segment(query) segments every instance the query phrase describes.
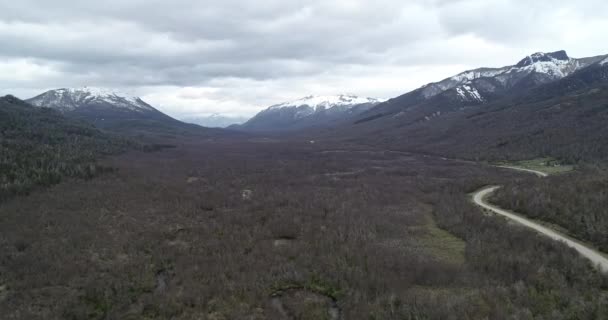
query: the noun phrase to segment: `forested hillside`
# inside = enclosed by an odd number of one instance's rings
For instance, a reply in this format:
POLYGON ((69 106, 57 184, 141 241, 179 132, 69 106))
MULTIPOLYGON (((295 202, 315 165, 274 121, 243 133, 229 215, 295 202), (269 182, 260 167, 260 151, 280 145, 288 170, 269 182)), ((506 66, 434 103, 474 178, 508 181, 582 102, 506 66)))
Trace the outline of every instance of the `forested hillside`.
POLYGON ((122 151, 129 146, 130 142, 120 138, 110 136, 87 124, 65 118, 56 111, 45 108, 36 108, 12 96, 0 97, 0 200, 16 194, 27 194, 35 187, 55 184, 67 177, 90 178, 107 169, 95 163, 96 158, 101 155, 115 154, 122 151))

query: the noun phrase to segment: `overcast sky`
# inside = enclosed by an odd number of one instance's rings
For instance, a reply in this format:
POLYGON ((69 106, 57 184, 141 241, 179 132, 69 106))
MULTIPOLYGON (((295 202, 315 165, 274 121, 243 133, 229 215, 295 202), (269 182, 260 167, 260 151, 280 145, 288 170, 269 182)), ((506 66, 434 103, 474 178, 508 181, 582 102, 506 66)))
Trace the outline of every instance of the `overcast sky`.
POLYGON ((608 53, 608 0, 561 1, 557 0, 311 0, 223 0, 219 1, 179 0, 106 0, 102 1, 46 0, 19 0, 0 2, 0 94, 13 94, 25 99, 53 88, 92 86, 110 88, 139 95, 159 109, 177 118, 214 113, 233 115, 251 115, 269 105, 309 95, 351 93, 363 96, 386 98, 397 96, 422 85, 475 67, 511 65, 532 52, 565 49, 574 58, 608 53))

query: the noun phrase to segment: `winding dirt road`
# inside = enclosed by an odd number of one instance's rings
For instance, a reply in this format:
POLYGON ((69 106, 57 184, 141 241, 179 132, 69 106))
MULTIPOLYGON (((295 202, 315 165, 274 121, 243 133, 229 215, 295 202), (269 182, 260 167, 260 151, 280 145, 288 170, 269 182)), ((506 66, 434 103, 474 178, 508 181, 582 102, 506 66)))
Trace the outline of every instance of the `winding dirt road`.
MULTIPOLYGON (((473 197, 473 201, 478 205, 495 213, 521 224, 542 234, 554 240, 560 241, 579 252, 583 256, 588 259, 602 272, 608 272, 608 260, 603 254, 588 246, 566 236, 556 231, 541 225, 520 215, 498 207, 486 202, 486 198, 498 189, 502 187, 498 186, 490 186, 476 192, 473 197)), ((538 171, 513 167, 503 167, 506 168, 533 173, 541 177, 546 177, 548 174, 538 171)))
POLYGON ((510 166, 496 166, 499 168, 509 169, 514 170, 521 171, 525 172, 532 173, 540 177, 548 177, 548 175, 547 173, 535 170, 518 167, 510 166))

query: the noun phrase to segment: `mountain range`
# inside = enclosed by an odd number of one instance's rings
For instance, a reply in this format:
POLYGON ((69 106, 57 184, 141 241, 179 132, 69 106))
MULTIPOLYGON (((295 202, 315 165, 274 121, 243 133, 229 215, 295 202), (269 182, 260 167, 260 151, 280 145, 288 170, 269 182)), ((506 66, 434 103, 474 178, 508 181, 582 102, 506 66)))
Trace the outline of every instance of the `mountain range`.
POLYGON ((100 88, 85 87, 81 88, 65 88, 48 91, 25 101, 35 106, 51 108, 56 110, 68 117, 75 118, 91 123, 100 128, 111 129, 129 129, 144 127, 150 129, 157 128, 191 128, 196 125, 211 128, 223 128, 227 127, 243 131, 273 131, 294 130, 317 126, 326 126, 350 118, 370 109, 382 101, 372 98, 361 98, 351 95, 325 96, 311 96, 297 100, 274 105, 261 112, 249 120, 245 117, 229 117, 218 114, 202 117, 193 117, 185 118, 180 121, 174 119, 151 106, 140 98, 127 94, 100 88))
POLYGON ((362 98, 352 95, 322 96, 311 96, 301 99, 271 106, 250 119, 246 117, 232 117, 215 114, 205 116, 184 118, 180 121, 176 120, 156 109, 138 97, 123 93, 106 89, 89 87, 81 88, 66 88, 50 90, 26 101, 34 106, 52 108, 69 117, 79 119, 91 123, 100 128, 113 129, 130 129, 143 126, 148 127, 191 127, 195 125, 211 128, 229 128, 244 131, 273 131, 294 130, 317 126, 329 125, 352 117, 370 109, 382 100, 371 98, 362 98))
MULTIPOLYGON (((322 96, 311 96, 270 106, 242 124, 229 126, 233 129, 248 132, 269 132, 300 131, 320 139, 346 139, 390 147, 462 157, 473 154, 499 158, 518 154, 528 157, 548 152, 561 157, 573 157, 573 150, 585 150, 584 154, 594 157, 603 156, 604 149, 596 146, 608 145, 606 126, 608 107, 601 100, 608 92, 608 55, 583 58, 571 58, 564 50, 555 52, 531 54, 512 65, 498 68, 480 68, 463 72, 437 82, 431 83, 387 101, 350 95, 322 96)), ((87 121, 101 128, 126 131, 185 132, 203 128, 176 120, 162 113, 139 98, 110 91, 92 88, 51 90, 28 100, 31 105, 54 108, 66 116, 87 121)), ((213 114, 207 119, 184 119, 209 126, 222 126, 233 120, 213 114)))
POLYGON ((320 128, 339 126, 352 120, 360 123, 389 116, 399 118, 401 125, 426 121, 444 114, 486 104, 506 98, 519 95, 533 88, 558 81, 594 65, 601 65, 606 63, 607 56, 599 56, 583 58, 571 58, 565 50, 545 53, 539 52, 525 57, 515 64, 497 68, 485 67, 466 71, 440 81, 427 84, 417 89, 387 101, 376 99, 345 95, 333 96, 311 96, 297 100, 274 105, 262 111, 245 123, 230 128, 247 131, 258 131, 262 132, 300 130, 313 127, 320 128))
POLYGON ((575 162, 584 157, 588 160, 607 158, 608 151, 608 115, 608 55, 579 59, 570 58, 564 51, 550 53, 536 53, 523 59, 515 65, 501 68, 483 68, 464 72, 436 83, 432 83, 381 104, 359 116, 355 121, 332 128, 322 133, 325 139, 348 139, 386 147, 463 158, 482 159, 529 158, 541 156, 553 156, 575 162))
POLYGON ((194 116, 181 118, 180 120, 186 123, 196 124, 204 127, 213 128, 225 128, 230 126, 237 125, 241 124, 245 122, 250 118, 242 116, 229 116, 216 113, 206 116, 194 116))

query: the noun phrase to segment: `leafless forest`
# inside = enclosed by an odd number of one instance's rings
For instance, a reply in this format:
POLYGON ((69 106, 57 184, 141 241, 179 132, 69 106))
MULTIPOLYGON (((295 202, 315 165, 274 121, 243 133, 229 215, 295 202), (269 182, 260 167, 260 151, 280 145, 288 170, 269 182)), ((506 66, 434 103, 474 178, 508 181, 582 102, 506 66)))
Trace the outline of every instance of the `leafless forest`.
POLYGON ((133 151, 103 158, 99 164, 115 169, 88 180, 72 178, 28 196, 15 196, 0 205, 0 310, 4 319, 485 319, 602 319, 608 314, 607 279, 570 249, 496 217, 488 215, 472 205, 467 194, 488 184, 505 184, 522 179, 522 174, 473 163, 352 145, 335 145, 321 141, 258 139, 173 140, 174 148, 152 152, 133 151))

